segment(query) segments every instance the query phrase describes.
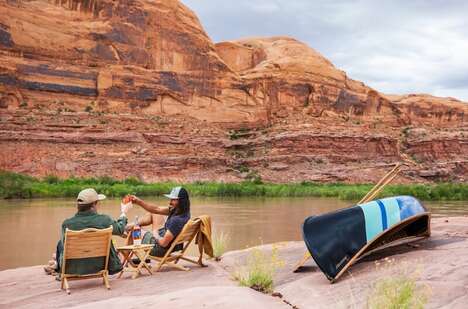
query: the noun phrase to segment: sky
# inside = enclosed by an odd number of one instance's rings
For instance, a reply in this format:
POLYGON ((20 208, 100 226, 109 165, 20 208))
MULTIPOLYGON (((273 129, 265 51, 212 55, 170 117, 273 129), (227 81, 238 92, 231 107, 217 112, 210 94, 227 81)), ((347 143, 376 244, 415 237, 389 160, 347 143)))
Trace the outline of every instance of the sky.
POLYGON ((209 36, 216 42, 248 37, 288 35, 306 43, 334 63, 336 67, 346 72, 350 78, 361 81, 381 92, 391 94, 424 93, 446 97, 454 97, 468 102, 468 1, 462 0, 329 0, 181 0, 196 13, 209 36))

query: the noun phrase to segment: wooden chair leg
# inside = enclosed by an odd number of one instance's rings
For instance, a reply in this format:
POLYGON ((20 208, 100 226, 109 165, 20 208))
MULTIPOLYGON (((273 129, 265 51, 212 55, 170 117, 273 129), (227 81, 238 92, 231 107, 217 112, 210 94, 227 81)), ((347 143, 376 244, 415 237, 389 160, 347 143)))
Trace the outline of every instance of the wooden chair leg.
POLYGON ((163 263, 159 261, 157 266, 155 272, 158 272, 161 268, 163 264, 163 263))
MULTIPOLYGON (((172 259, 169 257, 158 258, 149 256, 150 258, 154 260, 158 263, 156 268, 155 272, 158 272, 162 267, 162 266, 171 264, 172 265, 176 265, 174 262, 172 262, 177 260, 173 259, 172 259)), ((182 266, 177 265, 179 267, 175 267, 177 268, 182 266)))
POLYGON ((156 261, 157 263, 156 269, 153 271, 157 272, 161 269, 164 263, 166 263, 166 258, 157 258, 150 255, 149 258, 156 261))
POLYGON ((110 290, 110 286, 108 276, 107 270, 104 274, 103 272, 103 280, 105 285, 108 290, 110 290))
POLYGON ((67 278, 63 278, 63 283, 67 294, 69 295, 71 294, 67 278))
POLYGON ((189 271, 190 269, 186 267, 179 265, 176 264, 172 262, 166 262, 165 265, 176 268, 183 271, 189 271))
POLYGON ((121 272, 120 270, 120 272, 117 278, 118 279, 120 279, 122 276, 124 272, 124 267, 121 272))
POLYGON ((182 256, 177 260, 181 259, 185 261, 191 262, 191 263, 199 265, 203 267, 204 266, 206 266, 202 264, 204 263, 201 263, 201 260, 197 261, 191 259, 183 256, 182 256))

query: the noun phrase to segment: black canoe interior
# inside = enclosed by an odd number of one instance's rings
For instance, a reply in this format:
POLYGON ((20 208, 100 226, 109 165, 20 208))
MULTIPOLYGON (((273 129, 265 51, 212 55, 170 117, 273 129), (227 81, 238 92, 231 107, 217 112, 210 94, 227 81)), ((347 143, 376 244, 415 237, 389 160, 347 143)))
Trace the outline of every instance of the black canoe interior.
POLYGON ((393 246, 430 236, 430 215, 428 212, 404 221, 383 233, 369 244, 364 251, 360 252, 359 259, 374 252, 393 246))

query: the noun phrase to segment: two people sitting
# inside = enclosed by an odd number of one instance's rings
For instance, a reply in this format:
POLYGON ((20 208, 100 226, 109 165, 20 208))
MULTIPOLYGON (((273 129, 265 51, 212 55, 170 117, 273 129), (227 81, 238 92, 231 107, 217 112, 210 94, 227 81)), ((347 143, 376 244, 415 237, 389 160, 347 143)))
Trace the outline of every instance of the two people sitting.
MULTIPOLYGON (((190 219, 190 202, 189 195, 186 189, 181 187, 174 187, 170 193, 163 195, 170 199, 169 206, 165 207, 160 207, 144 201, 132 195, 128 197, 131 202, 145 209, 148 213, 138 220, 139 226, 145 226, 152 225, 152 231, 147 232, 143 235, 142 244, 155 244, 150 254, 159 257, 164 256, 173 241, 180 233, 185 225, 190 219)), ((99 194, 93 189, 85 189, 78 194, 77 201, 77 213, 72 217, 62 222, 61 238, 56 246, 55 260, 50 261, 48 266, 44 267, 47 273, 60 273, 63 254, 63 246, 66 229, 75 230, 82 230, 88 228, 92 228, 103 229, 112 226, 113 230, 113 235, 118 235, 122 236, 125 232, 133 228, 134 223, 128 223, 127 214, 128 208, 122 208, 122 213, 116 221, 107 215, 98 213, 98 203, 106 198, 104 194, 99 194)), ((72 265, 67 265, 67 270, 77 274, 87 274, 92 272, 97 267, 102 266, 103 262, 101 258, 87 258, 73 261, 72 265)), ((111 243, 108 268, 111 275, 120 272, 123 266, 116 250, 111 243)))

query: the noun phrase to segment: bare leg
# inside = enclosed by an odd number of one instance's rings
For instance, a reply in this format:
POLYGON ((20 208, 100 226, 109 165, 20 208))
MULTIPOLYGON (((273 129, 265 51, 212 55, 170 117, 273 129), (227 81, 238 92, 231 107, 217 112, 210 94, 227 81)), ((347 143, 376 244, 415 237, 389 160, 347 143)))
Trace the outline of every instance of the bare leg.
POLYGON ((159 237, 158 232, 159 228, 163 227, 164 223, 165 223, 165 219, 163 215, 153 214, 152 214, 148 212, 138 220, 140 226, 147 226, 152 225, 152 231, 153 235, 157 238, 159 237))
POLYGON ((152 220, 152 230, 154 237, 158 238, 159 237, 158 230, 162 227, 163 227, 165 221, 163 215, 153 214, 151 214, 152 220))

